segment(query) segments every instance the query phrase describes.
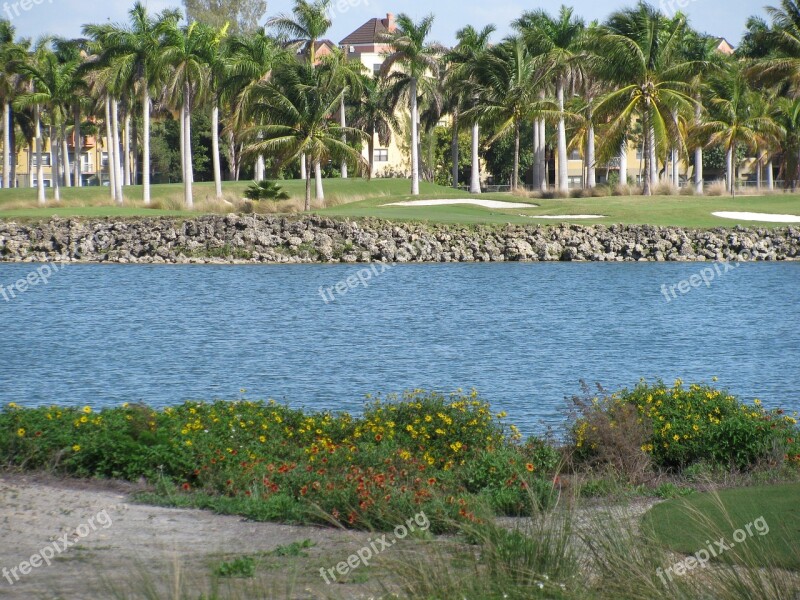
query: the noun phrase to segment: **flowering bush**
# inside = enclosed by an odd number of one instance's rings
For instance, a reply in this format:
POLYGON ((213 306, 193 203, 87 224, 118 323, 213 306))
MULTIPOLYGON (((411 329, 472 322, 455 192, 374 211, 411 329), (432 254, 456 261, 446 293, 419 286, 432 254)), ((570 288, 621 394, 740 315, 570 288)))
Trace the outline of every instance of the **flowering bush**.
POLYGON ((0 452, 6 463, 28 469, 49 468, 81 476, 155 480, 168 477, 184 492, 253 502, 251 514, 268 518, 326 520, 331 517, 349 525, 379 527, 393 524, 398 514, 410 514, 424 506, 435 528, 452 519, 477 519, 477 493, 487 489, 524 490, 538 474, 554 465, 552 457, 537 444, 521 445, 518 430, 504 423, 505 413, 496 413, 475 394, 446 396, 417 390, 400 397, 371 401, 360 418, 344 413, 309 413, 272 402, 191 402, 157 411, 137 404, 94 412, 91 407, 75 408, 52 407, 24 409, 12 404, 0 413, 0 452), (486 466, 487 457, 504 457, 495 468, 486 466))
MULTIPOLYGON (((608 428, 614 428, 617 424, 613 415, 623 413, 622 406, 635 411, 638 423, 645 426, 638 430, 647 432, 640 447, 640 451, 650 456, 656 465, 668 468, 681 468, 696 462, 703 462, 746 468, 771 457, 800 461, 797 442, 798 432, 796 417, 787 415, 781 410, 767 411, 758 399, 751 405, 739 401, 731 395, 707 385, 692 384, 687 389, 679 379, 671 388, 660 382, 654 385, 641 383, 632 390, 625 390, 602 399, 596 397, 588 410, 597 410, 609 415, 608 428)), ((601 451, 599 444, 601 434, 592 420, 584 417, 577 420, 572 430, 573 441, 580 457, 588 458, 601 451)))

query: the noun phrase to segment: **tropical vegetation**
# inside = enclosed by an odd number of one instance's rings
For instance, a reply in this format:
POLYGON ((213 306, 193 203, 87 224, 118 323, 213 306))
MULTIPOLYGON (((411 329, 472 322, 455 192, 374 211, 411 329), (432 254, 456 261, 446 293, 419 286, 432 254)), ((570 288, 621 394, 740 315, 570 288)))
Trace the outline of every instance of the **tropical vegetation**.
MULTIPOLYGON (((330 0, 296 0, 291 12, 267 19, 265 28, 253 27, 259 5, 238 8, 233 23, 219 22, 203 3, 193 3, 189 24, 176 9, 153 14, 139 1, 131 8, 127 24, 86 24, 81 40, 44 37, 34 43, 18 38, 10 21, 0 21, 0 101, 3 117, 3 187, 16 181, 13 155, 27 144, 40 203, 46 202, 42 170, 45 140, 49 138, 55 200, 64 187, 81 186, 80 166, 68 152, 90 134, 106 138, 110 198, 123 205, 126 187, 141 183, 144 205, 150 202, 154 161, 162 162, 164 131, 180 149, 178 175, 183 182, 185 207, 193 206, 193 184, 202 166, 202 177, 215 182, 215 198, 222 199, 222 179, 238 180, 243 170, 257 181, 271 178, 314 177, 316 198, 324 198, 324 177, 373 174, 373 143, 394 140, 408 151, 412 195, 418 194, 420 179, 458 186, 467 178, 470 192, 480 193, 482 164, 499 184, 506 175, 513 190, 525 182, 538 191, 567 193, 570 151, 584 162, 583 186, 591 189, 602 183, 632 184, 649 196, 661 182, 676 186, 691 178, 699 194, 716 156, 722 153, 726 189, 734 194, 743 162, 752 162, 758 188, 773 189, 778 179, 793 187, 800 179, 800 145, 796 91, 800 73, 800 8, 796 0, 784 0, 768 10, 768 20, 752 17, 740 48, 731 57, 719 53, 717 39, 693 30, 684 14, 666 15, 645 2, 615 12, 602 22, 587 23, 564 6, 554 14, 541 10, 526 12, 513 22, 513 36, 497 41, 490 39, 495 27, 461 29, 451 50, 430 40, 434 16, 416 21, 402 13, 381 41, 387 49, 382 69, 372 75, 337 50, 322 52, 322 41, 332 25, 330 0), (633 146, 642 157, 638 174, 629 176, 627 153, 633 146), (194 130, 199 125, 209 130, 209 143, 200 143, 194 130), (449 155, 432 149, 449 145, 449 155)), ((310 208, 311 184, 307 185, 306 208, 310 208)))

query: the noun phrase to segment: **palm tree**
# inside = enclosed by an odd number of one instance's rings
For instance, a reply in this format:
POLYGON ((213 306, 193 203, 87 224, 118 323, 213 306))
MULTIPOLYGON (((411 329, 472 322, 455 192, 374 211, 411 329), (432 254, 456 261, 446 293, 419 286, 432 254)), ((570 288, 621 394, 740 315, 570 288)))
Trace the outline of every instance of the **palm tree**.
POLYGON ((228 142, 228 157, 233 179, 238 181, 241 164, 241 132, 253 124, 248 121, 239 121, 240 118, 250 116, 249 106, 252 99, 252 92, 258 85, 267 81, 275 64, 288 59, 282 49, 263 30, 252 34, 230 37, 226 53, 228 62, 224 80, 221 85, 221 99, 229 106, 231 117, 227 128, 228 142))
POLYGON ((161 56, 164 64, 170 67, 165 94, 181 112, 182 164, 185 204, 187 208, 193 208, 193 157, 191 141, 191 113, 196 101, 203 98, 210 85, 209 55, 218 44, 219 33, 200 23, 194 22, 183 28, 173 21, 166 21, 163 27, 164 43, 161 56))
POLYGON ((66 123, 69 116, 73 92, 72 83, 79 65, 75 62, 61 63, 57 55, 46 45, 42 45, 35 55, 35 60, 18 65, 19 71, 31 81, 32 87, 30 92, 20 94, 16 101, 17 106, 21 108, 32 107, 39 108, 43 107, 47 112, 50 129, 50 137, 52 182, 55 200, 60 201, 60 142, 65 136, 66 123))
POLYGON ((557 17, 553 17, 541 10, 526 13, 514 23, 514 27, 521 33, 533 56, 537 56, 554 81, 559 112, 557 145, 558 155, 558 189, 564 191, 568 190, 568 164, 566 130, 565 97, 566 89, 580 83, 584 76, 581 45, 585 29, 584 21, 573 17, 573 9, 562 5, 557 17))
MULTIPOLYGON (((339 49, 334 49, 331 53, 322 59, 323 64, 332 70, 340 86, 348 88, 351 96, 356 97, 360 95, 366 69, 362 62, 357 60, 349 60, 346 53, 339 49)), ((341 128, 347 128, 346 97, 344 93, 341 97, 339 114, 341 128)), ((343 159, 341 165, 341 178, 348 179, 348 166, 347 161, 343 159)), ((346 134, 342 139, 342 143, 347 143, 346 134)))
POLYGON ((389 145, 393 131, 398 130, 400 126, 384 78, 366 75, 362 77, 361 95, 357 104, 353 126, 367 134, 369 171, 370 177, 374 172, 374 148, 376 136, 381 145, 385 147, 389 145))
MULTIPOLYGON (((308 166, 332 159, 341 158, 352 161, 362 170, 366 170, 368 164, 357 151, 341 141, 341 135, 363 140, 366 136, 362 131, 351 128, 343 128, 331 118, 339 108, 342 95, 347 92, 347 88, 341 88, 337 77, 329 67, 316 69, 309 63, 297 63, 290 61, 279 65, 270 81, 258 84, 252 91, 252 99, 249 107, 250 117, 255 123, 250 133, 253 140, 245 150, 252 155, 273 151, 283 164, 304 156, 308 166)), ((311 178, 306 177, 305 210, 311 210, 311 178)))
POLYGON ((428 41, 434 18, 432 14, 415 23, 407 14, 400 14, 397 18, 397 27, 395 31, 387 34, 385 39, 392 51, 384 62, 381 72, 387 79, 394 97, 399 98, 406 97, 409 103, 411 123, 411 165, 412 195, 419 195, 420 164, 419 157, 419 103, 420 95, 433 96, 438 82, 440 61, 443 52, 441 46, 428 41))
POLYGON ((520 36, 507 39, 502 44, 489 48, 476 65, 474 89, 478 99, 473 107, 465 112, 465 116, 472 118, 480 118, 495 125, 495 135, 489 140, 490 145, 513 130, 514 140, 514 160, 511 183, 511 189, 515 191, 519 187, 520 137, 522 124, 532 119, 552 118, 561 113, 553 110, 553 103, 541 99, 541 92, 547 84, 546 75, 537 65, 530 54, 528 46, 520 36))
MULTIPOLYGON (((780 170, 784 175, 785 182, 791 178, 794 183, 792 187, 796 187, 796 183, 800 180, 800 99, 783 97, 776 99, 774 117, 785 134, 781 139, 780 149, 782 158, 780 170)), ((768 178, 772 172, 772 164, 771 161, 768 165, 768 178)))
POLYGON ((783 133, 779 125, 767 114, 757 109, 758 94, 749 88, 744 72, 735 62, 726 72, 716 77, 711 84, 711 96, 708 119, 698 128, 698 134, 708 140, 707 146, 722 146, 726 154, 726 182, 728 191, 735 197, 737 164, 736 157, 738 147, 742 146, 748 150, 756 152, 769 144, 770 140, 780 137, 783 133))
POLYGON ((141 100, 143 132, 142 137, 142 167, 143 201, 146 206, 150 204, 151 196, 150 175, 151 171, 150 150, 150 127, 151 97, 163 82, 165 73, 164 64, 161 58, 162 37, 161 33, 169 23, 177 24, 181 18, 180 12, 175 10, 164 11, 154 18, 149 15, 147 9, 142 3, 137 1, 129 12, 130 24, 126 26, 118 25, 88 25, 83 28, 83 32, 102 45, 103 51, 97 62, 103 65, 112 66, 118 70, 121 78, 129 83, 131 87, 138 88, 141 100))
MULTIPOLYGON (((476 81, 476 67, 489 47, 489 39, 496 29, 492 24, 478 31, 470 25, 457 32, 458 45, 448 54, 447 59, 450 68, 448 74, 448 86, 454 90, 461 104, 468 110, 473 107, 479 100, 473 88, 476 81)), ((480 121, 475 117, 472 122, 471 155, 471 170, 470 193, 477 194, 481 193, 480 180, 480 159, 479 155, 480 137, 480 121)), ((457 157, 454 161, 454 184, 457 188, 457 168, 458 162, 457 157)), ((454 128, 457 133, 457 124, 454 122, 454 128)))
MULTIPOLYGON (((305 0, 295 0, 291 15, 282 14, 267 21, 267 25, 275 29, 278 34, 285 38, 287 47, 296 49, 306 58, 313 69, 317 63, 316 55, 318 43, 331 27, 330 9, 332 4, 332 0, 316 0, 312 2, 305 0)), ((314 163, 317 194, 323 193, 321 165, 314 163)), ((302 167, 301 171, 305 172, 306 164, 305 157, 301 157, 302 167)))
POLYGON ((212 142, 212 158, 215 187, 215 197, 222 200, 222 187, 219 130, 220 101, 227 74, 229 63, 225 54, 227 47, 222 44, 227 35, 228 25, 226 24, 214 32, 205 49, 207 65, 210 72, 209 82, 210 80, 209 92, 212 104, 211 124, 212 142))
POLYGON ((3 187, 8 188, 12 187, 11 167, 12 139, 13 122, 12 118, 11 105, 17 91, 19 83, 19 76, 15 67, 25 60, 27 42, 17 43, 15 39, 16 32, 9 20, 0 20, 0 100, 3 106, 3 122, 2 126, 3 136, 3 150, 2 165, 3 187))
POLYGON ((610 119, 610 124, 598 149, 599 158, 603 162, 617 155, 634 121, 641 120, 644 134, 644 196, 652 195, 652 186, 657 180, 657 156, 664 156, 670 147, 677 147, 682 153, 686 151, 684 136, 675 117, 676 113, 691 113, 696 104, 691 83, 693 75, 703 66, 702 62, 687 60, 680 54, 686 29, 684 17, 667 20, 653 7, 643 3, 636 8, 624 10, 613 14, 605 24, 592 32, 587 42, 592 68, 600 77, 616 87, 600 99, 596 108, 597 117, 610 119))

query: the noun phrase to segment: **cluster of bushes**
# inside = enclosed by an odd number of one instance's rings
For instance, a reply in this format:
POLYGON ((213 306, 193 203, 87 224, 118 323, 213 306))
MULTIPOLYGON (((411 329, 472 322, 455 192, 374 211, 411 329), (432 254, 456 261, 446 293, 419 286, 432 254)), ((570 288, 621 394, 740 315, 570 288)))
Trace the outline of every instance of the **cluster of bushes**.
POLYGON ((0 412, 0 459, 8 468, 44 469, 75 476, 137 480, 142 477, 158 484, 158 489, 182 502, 245 514, 258 519, 325 522, 333 519, 350 527, 390 527, 399 515, 426 510, 434 531, 448 529, 453 523, 479 520, 483 514, 528 515, 533 507, 547 505, 566 463, 576 470, 600 465, 640 481, 657 469, 678 471, 701 461, 743 470, 766 461, 800 463, 800 435, 794 417, 741 402, 721 391, 705 386, 683 387, 679 382, 674 386, 640 384, 635 389, 580 401, 566 440, 558 444, 531 437, 527 440, 476 394, 446 396, 417 390, 400 397, 371 401, 358 418, 346 413, 308 412, 269 402, 191 402, 159 410, 136 404, 95 411, 91 406, 23 408, 11 403, 0 412))

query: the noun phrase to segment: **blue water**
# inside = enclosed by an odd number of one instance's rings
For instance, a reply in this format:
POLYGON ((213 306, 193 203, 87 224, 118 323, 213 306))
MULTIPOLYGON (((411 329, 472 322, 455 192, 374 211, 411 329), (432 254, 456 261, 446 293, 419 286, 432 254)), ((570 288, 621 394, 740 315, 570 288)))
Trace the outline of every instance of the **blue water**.
MULTIPOLYGON (((716 277, 714 282, 667 302, 661 289, 699 272, 706 264, 466 264, 395 266, 326 305, 318 292, 359 271, 359 266, 156 266, 72 265, 6 303, 0 295, 0 402, 14 401, 29 406, 51 403, 103 406, 140 400, 159 407, 191 399, 240 398, 245 388, 247 398, 273 398, 309 408, 360 410, 366 394, 418 388, 449 390, 475 388, 528 433, 560 421, 566 397, 580 392, 580 380, 612 388, 635 385, 639 378, 709 382, 716 375, 720 384, 745 399, 759 398, 768 405, 800 409, 800 264, 747 264, 716 277)), ((34 270, 38 265, 0 264, 0 284, 7 287, 34 270)))

